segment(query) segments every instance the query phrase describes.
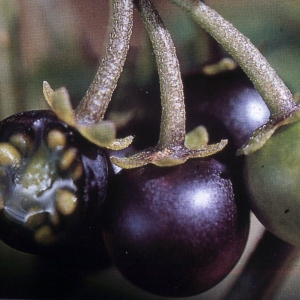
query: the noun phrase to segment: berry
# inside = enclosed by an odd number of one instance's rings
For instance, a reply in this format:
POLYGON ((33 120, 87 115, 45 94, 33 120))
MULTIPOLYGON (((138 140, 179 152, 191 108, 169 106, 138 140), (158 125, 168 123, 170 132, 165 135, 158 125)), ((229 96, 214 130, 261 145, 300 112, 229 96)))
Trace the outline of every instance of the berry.
POLYGON ((120 171, 109 184, 108 198, 104 206, 104 240, 110 256, 117 267, 126 278, 138 286, 153 293, 168 296, 191 296, 205 291, 213 287, 227 275, 237 262, 243 251, 248 236, 249 216, 249 210, 242 202, 241 192, 233 189, 229 171, 226 166, 213 159, 192 159, 179 166, 165 168, 149 165, 140 168, 120 171))
POLYGON ((0 123, 0 238, 9 245, 21 251, 34 253, 41 252, 60 247, 76 237, 81 228, 88 226, 90 220, 100 213, 106 192, 107 180, 107 166, 105 157, 101 150, 83 138, 76 130, 59 120, 53 112, 46 110, 42 111, 29 111, 11 116, 0 123))

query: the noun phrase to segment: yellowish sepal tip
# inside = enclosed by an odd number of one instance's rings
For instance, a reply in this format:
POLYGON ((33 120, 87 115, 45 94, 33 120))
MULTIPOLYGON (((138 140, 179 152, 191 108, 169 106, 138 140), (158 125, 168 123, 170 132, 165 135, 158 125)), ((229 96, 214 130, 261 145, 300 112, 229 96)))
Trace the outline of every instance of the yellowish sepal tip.
POLYGON ((299 121, 300 121, 300 108, 298 108, 282 118, 278 120, 270 118, 268 122, 260 127, 254 131, 252 135, 246 143, 237 151, 237 155, 248 155, 255 152, 256 151, 263 147, 264 145, 268 140, 273 135, 276 130, 282 126, 293 123, 299 121))
POLYGON ((143 151, 132 156, 126 158, 110 157, 111 161, 120 168, 127 169, 135 168, 143 166, 151 163, 160 167, 164 167, 175 166, 183 163, 187 160, 193 158, 200 158, 205 157, 211 155, 220 151, 225 147, 228 142, 227 140, 221 140, 220 143, 209 145, 203 146, 198 149, 190 149, 184 146, 174 148, 174 149, 171 148, 159 149, 155 147, 146 151, 143 151))
POLYGON ((65 88, 61 88, 54 91, 51 88, 48 82, 44 81, 43 84, 43 88, 44 96, 49 105, 56 115, 60 119, 67 124, 77 129, 81 134, 81 135, 94 144, 100 147, 103 147, 114 150, 121 150, 127 147, 132 143, 133 137, 131 136, 121 139, 116 139, 116 128, 114 124, 110 121, 101 121, 100 123, 89 125, 81 125, 77 123, 68 92, 65 88))
POLYGON ((200 148, 201 146, 205 146, 207 145, 209 140, 209 136, 207 130, 204 126, 198 126, 187 134, 185 138, 185 146, 190 149, 192 150, 196 150, 200 148))

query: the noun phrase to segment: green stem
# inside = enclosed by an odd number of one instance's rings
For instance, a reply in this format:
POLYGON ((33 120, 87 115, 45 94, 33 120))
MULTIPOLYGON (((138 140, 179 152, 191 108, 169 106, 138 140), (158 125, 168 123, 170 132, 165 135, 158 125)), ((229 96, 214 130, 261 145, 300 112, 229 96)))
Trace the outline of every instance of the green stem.
POLYGON ((185 110, 183 88, 179 64, 177 57, 175 48, 171 37, 169 33, 166 29, 159 15, 150 0, 136 0, 135 3, 137 8, 140 12, 151 40, 156 58, 160 82, 162 110, 160 136, 157 148, 166 148, 180 146, 184 145, 185 133, 185 110))
POLYGON ((269 64, 262 54, 258 50, 250 41, 250 40, 237 30, 232 24, 227 21, 215 11, 199 0, 170 0, 173 2, 188 11, 199 25, 212 35, 236 61, 242 68, 252 81, 255 87, 260 93, 269 109, 273 118, 282 118, 290 112, 296 109, 297 106, 290 91, 275 71, 269 64))
POLYGON ((195 141, 190 149, 191 142, 185 143, 185 107, 184 102, 183 87, 179 65, 172 39, 169 33, 166 29, 158 13, 150 0, 133 0, 141 15, 150 38, 156 58, 160 81, 162 111, 161 122, 160 135, 158 143, 155 147, 149 148, 130 157, 111 157, 111 161, 119 167, 128 169, 140 167, 151 163, 161 167, 175 166, 183 163, 190 158, 206 157, 223 149, 227 143, 227 140, 223 140, 219 143, 211 145, 204 144, 198 129, 196 127, 195 141))
POLYGON ((113 0, 113 24, 109 42, 104 59, 103 59, 94 79, 81 102, 79 104, 75 111, 76 118, 79 124, 84 125, 89 125, 99 123, 104 117, 105 112, 116 86, 124 65, 129 47, 129 44, 132 30, 133 8, 132 0, 113 0))

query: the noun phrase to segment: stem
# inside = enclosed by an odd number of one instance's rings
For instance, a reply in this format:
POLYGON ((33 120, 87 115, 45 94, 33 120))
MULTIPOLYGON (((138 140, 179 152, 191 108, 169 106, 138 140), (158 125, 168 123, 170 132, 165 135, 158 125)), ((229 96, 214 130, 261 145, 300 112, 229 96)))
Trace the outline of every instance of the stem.
POLYGON ((119 167, 127 169, 140 167, 151 163, 163 167, 178 165, 183 163, 188 159, 193 158, 204 157, 215 153, 223 149, 227 143, 227 140, 223 140, 219 143, 211 145, 203 145, 203 139, 196 134, 197 138, 191 149, 185 143, 185 107, 184 102, 183 87, 179 65, 172 39, 169 33, 164 26, 162 21, 158 13, 150 0, 133 0, 141 15, 153 46, 157 64, 160 81, 162 110, 160 134, 158 143, 154 148, 149 148, 130 157, 111 157, 111 161, 119 167))
POLYGON ((183 88, 179 64, 177 57, 175 48, 171 37, 169 33, 166 29, 159 15, 150 0, 136 0, 135 3, 138 10, 139 10, 144 22, 150 38, 156 58, 160 82, 162 110, 160 136, 157 148, 164 148, 180 146, 184 144, 185 134, 185 110, 183 88))
POLYGON ((198 0, 170 0, 189 12, 198 24, 202 27, 209 33, 223 46, 226 51, 230 53, 252 81, 255 87, 260 93, 270 111, 273 118, 281 118, 295 109, 297 106, 290 91, 264 57, 252 43, 230 23, 227 21, 215 11, 198 0))
POLYGON ((78 123, 82 125, 89 125, 98 123, 103 119, 107 107, 111 99, 113 92, 117 86, 117 82, 123 69, 129 47, 133 21, 133 5, 132 0, 113 0, 113 24, 109 42, 104 59, 103 59, 94 79, 84 97, 79 104, 75 111, 75 115, 78 123))

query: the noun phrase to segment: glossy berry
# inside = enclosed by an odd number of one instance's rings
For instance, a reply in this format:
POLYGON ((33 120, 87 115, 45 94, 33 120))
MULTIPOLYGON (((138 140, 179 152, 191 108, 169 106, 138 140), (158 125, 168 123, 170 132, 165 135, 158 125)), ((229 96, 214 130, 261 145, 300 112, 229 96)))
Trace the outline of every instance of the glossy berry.
POLYGON ((121 170, 109 184, 108 198, 104 206, 104 240, 109 253, 116 266, 127 279, 141 288, 156 294, 181 297, 194 295, 210 289, 223 279, 232 269, 242 254, 247 239, 249 222, 249 209, 241 203, 240 192, 234 190, 227 167, 213 159, 193 159, 179 166, 163 168, 151 165, 131 170, 121 170))
POLYGON ((53 112, 45 110, 46 111, 30 111, 11 116, 0 123, 0 238, 9 245, 19 250, 27 252, 41 252, 61 247, 76 238, 83 227, 87 227, 89 223, 101 209, 106 192, 107 180, 107 169, 106 160, 101 150, 86 140, 74 129, 59 120, 53 112))
POLYGON ((249 78, 239 67, 238 69, 227 71, 214 75, 207 75, 200 72, 191 73, 183 78, 185 92, 185 96, 187 115, 187 123, 188 131, 199 125, 204 125, 207 129, 209 133, 211 141, 218 142, 221 138, 225 138, 229 139, 230 144, 233 144, 235 150, 243 145, 251 135, 254 130, 264 124, 268 119, 270 114, 268 109, 260 95, 255 89, 249 78))

